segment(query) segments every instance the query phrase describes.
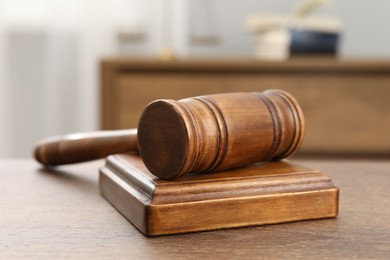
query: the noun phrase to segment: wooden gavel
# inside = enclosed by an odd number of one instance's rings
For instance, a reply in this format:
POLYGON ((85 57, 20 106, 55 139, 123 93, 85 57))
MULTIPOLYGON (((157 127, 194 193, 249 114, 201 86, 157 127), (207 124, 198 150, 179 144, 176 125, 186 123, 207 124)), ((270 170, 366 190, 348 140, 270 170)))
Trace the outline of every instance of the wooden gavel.
POLYGON ((178 101, 170 100, 158 100, 149 104, 142 113, 138 126, 138 135, 136 129, 73 134, 45 139, 39 142, 35 148, 34 153, 36 160, 45 165, 57 165, 81 162, 105 157, 111 154, 133 151, 139 153, 149 171, 160 178, 169 179, 184 175, 189 172, 205 172, 220 171, 240 167, 257 162, 286 158, 296 151, 302 143, 304 132, 304 117, 299 105, 293 96, 281 90, 267 90, 261 93, 235 93, 201 96, 184 99, 178 101))

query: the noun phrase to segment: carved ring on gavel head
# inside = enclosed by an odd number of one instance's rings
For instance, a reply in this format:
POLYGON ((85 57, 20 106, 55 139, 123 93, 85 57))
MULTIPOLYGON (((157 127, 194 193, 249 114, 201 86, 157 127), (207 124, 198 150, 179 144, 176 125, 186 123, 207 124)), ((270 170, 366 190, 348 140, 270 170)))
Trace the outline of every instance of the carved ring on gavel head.
POLYGON ((287 157, 296 151, 302 143, 304 132, 304 119, 303 114, 296 100, 288 93, 278 90, 268 90, 261 93, 240 93, 209 95, 183 99, 178 101, 170 100, 158 100, 151 103, 145 109, 138 124, 138 145, 140 154, 147 168, 155 175, 161 178, 169 179, 184 175, 189 172, 208 172, 225 170, 240 167, 257 162, 281 159, 287 157))
POLYGON ((105 131, 83 134, 74 134, 51 138, 40 141, 35 148, 34 153, 35 159, 45 165, 56 165, 80 162, 104 157, 111 154, 138 150, 146 166, 152 174, 164 179, 171 179, 185 174, 189 172, 206 172, 226 170, 243 166, 257 162, 281 159, 287 157, 296 151, 302 143, 304 132, 304 117, 297 101, 289 94, 280 90, 268 90, 261 93, 237 93, 210 95, 183 99, 178 101, 170 100, 158 100, 150 103, 143 112, 138 127, 138 136, 135 129, 112 131, 105 131))

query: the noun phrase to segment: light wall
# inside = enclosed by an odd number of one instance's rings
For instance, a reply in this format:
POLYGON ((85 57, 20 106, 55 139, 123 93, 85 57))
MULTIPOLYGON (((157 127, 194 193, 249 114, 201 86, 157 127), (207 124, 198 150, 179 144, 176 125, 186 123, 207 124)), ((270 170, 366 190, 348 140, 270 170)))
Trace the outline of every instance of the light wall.
MULTIPOLYGON (((175 52, 180 56, 232 56, 247 57, 251 55, 254 43, 254 37, 247 30, 244 24, 249 15, 259 13, 272 13, 289 14, 299 1, 282 0, 278 1, 263 1, 249 0, 245 1, 227 0, 207 0, 207 6, 211 8, 214 14, 213 19, 218 30, 219 41, 218 45, 202 46, 192 45, 188 39, 191 27, 191 18, 199 10, 194 10, 196 0, 173 0, 164 2, 171 5, 174 11, 172 19, 173 45, 175 52)), ((322 14, 333 15, 341 20, 343 27, 343 34, 340 46, 340 56, 347 58, 383 58, 390 57, 390 35, 387 30, 390 25, 390 17, 387 12, 390 8, 390 2, 386 0, 374 0, 370 1, 358 0, 333 0, 331 5, 324 7, 318 12, 322 14)), ((158 18, 153 21, 146 21, 149 25, 147 34, 149 38, 146 43, 136 44, 130 44, 124 47, 125 53, 135 55, 141 51, 145 54, 152 55, 157 52, 160 44, 159 34, 161 3, 154 2, 145 9, 146 16, 158 18)))

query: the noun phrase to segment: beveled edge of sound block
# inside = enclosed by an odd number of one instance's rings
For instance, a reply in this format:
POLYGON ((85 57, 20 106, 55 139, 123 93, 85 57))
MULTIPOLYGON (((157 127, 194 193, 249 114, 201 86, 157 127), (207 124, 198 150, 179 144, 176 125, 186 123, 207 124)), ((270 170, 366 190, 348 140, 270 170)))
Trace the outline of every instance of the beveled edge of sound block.
POLYGON ((139 156, 128 154, 110 155, 106 160, 106 164, 100 170, 99 182, 101 194, 122 214, 137 228, 146 235, 150 236, 191 232, 228 228, 287 222, 303 220, 336 217, 338 213, 339 197, 339 191, 326 174, 288 161, 270 162, 239 169, 216 173, 186 175, 180 178, 168 181, 157 178, 148 171, 139 156))

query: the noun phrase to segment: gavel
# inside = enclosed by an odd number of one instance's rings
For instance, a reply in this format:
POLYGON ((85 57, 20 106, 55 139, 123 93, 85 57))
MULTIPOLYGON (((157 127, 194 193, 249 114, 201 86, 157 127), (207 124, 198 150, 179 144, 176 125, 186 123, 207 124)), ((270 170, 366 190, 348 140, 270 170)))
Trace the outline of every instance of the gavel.
POLYGON ((304 132, 304 117, 301 109, 295 98, 287 92, 279 90, 267 90, 260 93, 234 93, 210 95, 187 98, 176 101, 165 99, 157 100, 147 105, 142 114, 137 129, 106 131, 73 134, 41 140, 34 149, 34 155, 37 161, 45 165, 57 165, 81 162, 105 157, 111 154, 129 152, 138 152, 149 171, 156 176, 163 179, 172 179, 190 172, 210 172, 221 171, 241 167, 258 162, 283 159, 293 154, 300 146, 303 140, 304 132))

